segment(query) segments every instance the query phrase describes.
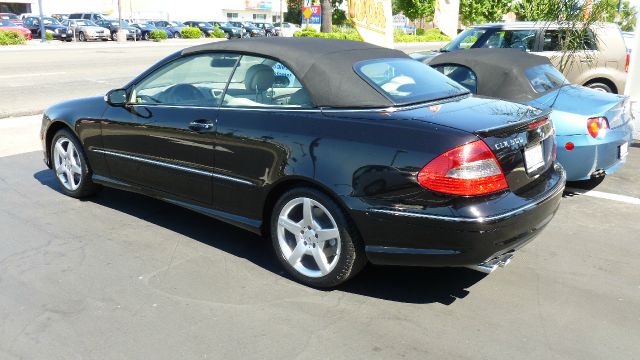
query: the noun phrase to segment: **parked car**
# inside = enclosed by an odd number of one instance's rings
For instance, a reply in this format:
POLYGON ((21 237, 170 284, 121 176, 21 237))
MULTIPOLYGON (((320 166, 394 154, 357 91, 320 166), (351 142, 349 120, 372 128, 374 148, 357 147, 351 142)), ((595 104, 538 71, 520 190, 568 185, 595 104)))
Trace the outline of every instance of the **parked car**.
POLYGON ((32 34, 30 30, 21 26, 19 26, 12 22, 8 20, 0 20, 0 30, 5 31, 9 31, 17 33, 23 36, 27 40, 31 40, 32 38, 32 34))
POLYGON ((288 37, 293 37, 293 35, 296 31, 300 31, 302 29, 296 24, 285 22, 282 24, 279 23, 275 24, 275 29, 277 33, 277 36, 288 37))
POLYGON ((180 38, 182 29, 186 26, 178 21, 171 21, 160 20, 156 21, 150 21, 146 22, 155 25, 159 29, 167 31, 169 37, 176 38, 180 38))
POLYGON ((468 51, 441 54, 430 60, 429 65, 466 87, 474 94, 493 97, 539 108, 551 108, 550 118, 555 127, 558 146, 557 158, 566 171, 568 180, 575 181, 595 179, 615 172, 625 163, 632 138, 631 103, 628 97, 598 91, 570 83, 552 64, 548 58, 529 54, 521 51, 509 49, 475 49, 468 51))
MULTIPOLYGON (((45 31, 52 34, 53 38, 57 40, 66 41, 72 41, 73 37, 73 33, 68 27, 64 26, 54 18, 50 17, 43 17, 42 19, 44 26, 45 31)), ((41 32, 40 21, 40 17, 26 17, 23 21, 23 26, 31 31, 34 37, 39 38, 41 37, 40 32, 41 32)))
MULTIPOLYGON (((161 30, 154 26, 156 25, 154 25, 149 23, 136 23, 131 25, 131 26, 136 28, 141 31, 141 33, 142 39, 146 40, 150 40, 151 36, 151 32, 155 30, 161 30)), ((160 31, 164 31, 167 35, 167 37, 171 37, 172 33, 170 31, 166 30, 162 30, 160 31)))
POLYGON ((205 21, 187 21, 183 23, 187 26, 192 27, 194 27, 200 29, 202 33, 202 37, 211 37, 214 30, 215 30, 213 26, 209 23, 205 21))
POLYGON ((88 12, 84 13, 72 13, 68 15, 68 19, 74 20, 81 19, 90 20, 96 22, 103 20, 107 20, 101 13, 93 12, 88 12))
POLYGON ((217 27, 225 33, 225 38, 229 39, 234 38, 241 38, 242 36, 242 30, 243 29, 232 26, 230 23, 226 22, 214 21, 210 21, 209 24, 215 28, 216 27, 217 27))
MULTIPOLYGON (((117 41, 117 33, 120 25, 118 20, 113 19, 111 20, 99 20, 95 23, 99 26, 109 29, 111 36, 112 41, 117 41)), ((128 40, 140 40, 142 36, 142 32, 138 29, 129 25, 129 24, 126 20, 122 20, 123 30, 126 31, 126 35, 128 40)))
POLYGON ((278 260, 299 282, 318 287, 331 287, 350 279, 368 263, 437 266, 468 266, 488 273, 509 260, 513 252, 538 235, 556 213, 565 184, 564 171, 554 160, 555 139, 546 113, 524 105, 470 95, 467 89, 402 52, 361 42, 312 38, 274 38, 209 43, 175 52, 125 85, 102 96, 68 101, 52 106, 44 112, 41 133, 45 160, 65 195, 80 198, 94 194, 101 185, 142 193, 204 214, 271 238, 278 260), (524 147, 537 153, 536 163, 525 162, 524 147), (93 119, 100 119, 99 132, 93 119))
MULTIPOLYGON (((572 83, 607 92, 622 93, 625 87, 629 58, 618 24, 600 23, 591 27, 588 35, 584 40, 584 51, 575 53, 570 65, 566 67, 564 74, 572 83)), ((462 32, 448 44, 442 48, 439 52, 448 52, 474 48, 513 48, 533 53, 547 57, 558 67, 562 54, 559 50, 559 46, 563 33, 563 24, 546 22, 512 22, 508 23, 485 24, 473 26, 462 32)), ((436 56, 437 52, 430 55, 436 56)))
POLYGON ((277 32, 274 26, 270 23, 253 23, 255 26, 265 31, 265 36, 269 37, 273 36, 277 36, 277 32))
POLYGON ((263 29, 255 25, 254 23, 250 22, 244 22, 243 24, 247 34, 251 37, 259 37, 266 36, 266 31, 263 29))
POLYGON ((56 19, 61 22, 69 19, 69 14, 53 14, 50 16, 56 19))
POLYGON ((19 26, 23 26, 23 22, 16 14, 10 13, 0 13, 0 20, 6 20, 11 22, 19 26))
POLYGON ((84 42, 90 40, 98 40, 107 41, 110 37, 110 33, 109 29, 99 26, 91 20, 78 19, 76 20, 63 20, 61 24, 69 28, 73 31, 74 38, 79 41, 84 42))

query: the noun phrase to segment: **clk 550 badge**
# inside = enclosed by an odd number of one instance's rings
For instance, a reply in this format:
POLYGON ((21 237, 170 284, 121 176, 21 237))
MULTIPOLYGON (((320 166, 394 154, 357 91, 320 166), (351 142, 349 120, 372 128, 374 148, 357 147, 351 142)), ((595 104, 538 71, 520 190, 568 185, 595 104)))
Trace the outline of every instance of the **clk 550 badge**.
POLYGON ((522 137, 517 137, 512 139, 511 139, 497 143, 494 146, 496 150, 504 149, 505 148, 509 147, 516 148, 522 145, 526 144, 526 140, 522 137))

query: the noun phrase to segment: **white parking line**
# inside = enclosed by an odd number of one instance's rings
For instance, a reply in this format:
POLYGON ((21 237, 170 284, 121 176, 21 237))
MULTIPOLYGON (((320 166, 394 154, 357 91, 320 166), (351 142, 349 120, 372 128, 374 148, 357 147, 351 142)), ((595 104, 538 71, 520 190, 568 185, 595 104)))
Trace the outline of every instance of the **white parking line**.
POLYGON ((640 198, 604 192, 592 190, 586 190, 568 187, 567 186, 566 191, 577 194, 582 195, 598 198, 616 201, 634 205, 640 205, 640 198))
POLYGON ((66 72, 50 72, 46 73, 40 73, 26 74, 22 74, 6 75, 0 76, 0 79, 21 78, 24 77, 36 77, 52 75, 57 75, 66 74, 66 72))

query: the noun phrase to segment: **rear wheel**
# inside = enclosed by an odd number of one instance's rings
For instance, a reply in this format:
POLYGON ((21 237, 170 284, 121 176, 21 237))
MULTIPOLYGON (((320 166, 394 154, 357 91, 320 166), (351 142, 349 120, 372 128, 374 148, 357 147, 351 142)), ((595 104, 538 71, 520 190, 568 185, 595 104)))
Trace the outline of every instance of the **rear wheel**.
POLYGON ((68 129, 62 129, 55 134, 52 141, 50 150, 51 156, 51 163, 57 179, 63 193, 71 197, 80 198, 86 197, 95 194, 101 187, 93 183, 91 178, 92 172, 88 163, 87 159, 80 143, 74 135, 68 129))
POLYGON ((118 40, 117 37, 117 32, 115 32, 111 34, 111 37, 113 41, 117 41, 118 40))
POLYGON ((148 41, 150 38, 150 32, 149 34, 148 32, 143 35, 144 40, 148 41))
POLYGON ((304 284, 316 287, 332 287, 344 282, 359 272, 366 263, 364 250, 357 231, 340 207, 330 198, 322 192, 309 188, 296 188, 284 194, 276 204, 270 221, 272 242, 278 259, 293 277, 304 284))
POLYGON ((175 32, 173 35, 173 38, 177 38, 176 39, 181 37, 180 33, 179 32, 175 32))
POLYGON ((593 82, 585 85, 585 86, 590 88, 596 90, 604 92, 612 93, 613 91, 610 86, 604 83, 600 82, 593 82))

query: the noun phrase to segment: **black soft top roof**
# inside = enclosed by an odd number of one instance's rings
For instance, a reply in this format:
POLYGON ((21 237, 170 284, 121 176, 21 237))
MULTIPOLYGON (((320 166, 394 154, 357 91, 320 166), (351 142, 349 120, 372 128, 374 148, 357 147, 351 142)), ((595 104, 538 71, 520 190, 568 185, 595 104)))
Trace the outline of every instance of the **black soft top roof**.
POLYGON ((521 50, 513 49, 470 49, 443 53, 428 60, 428 65, 458 64, 468 67, 477 75, 477 94, 521 103, 525 103, 542 95, 534 91, 524 71, 537 65, 552 65, 548 58, 530 54, 521 50))
POLYGON ((356 108, 387 107, 395 105, 391 100, 381 94, 359 76, 353 69, 353 65, 360 61, 383 58, 410 58, 406 54, 400 51, 385 48, 362 42, 303 37, 283 38, 255 38, 211 43, 188 48, 182 51, 183 56, 200 52, 221 51, 262 56, 277 60, 289 68, 296 76, 304 86, 316 106, 321 107, 356 108))

